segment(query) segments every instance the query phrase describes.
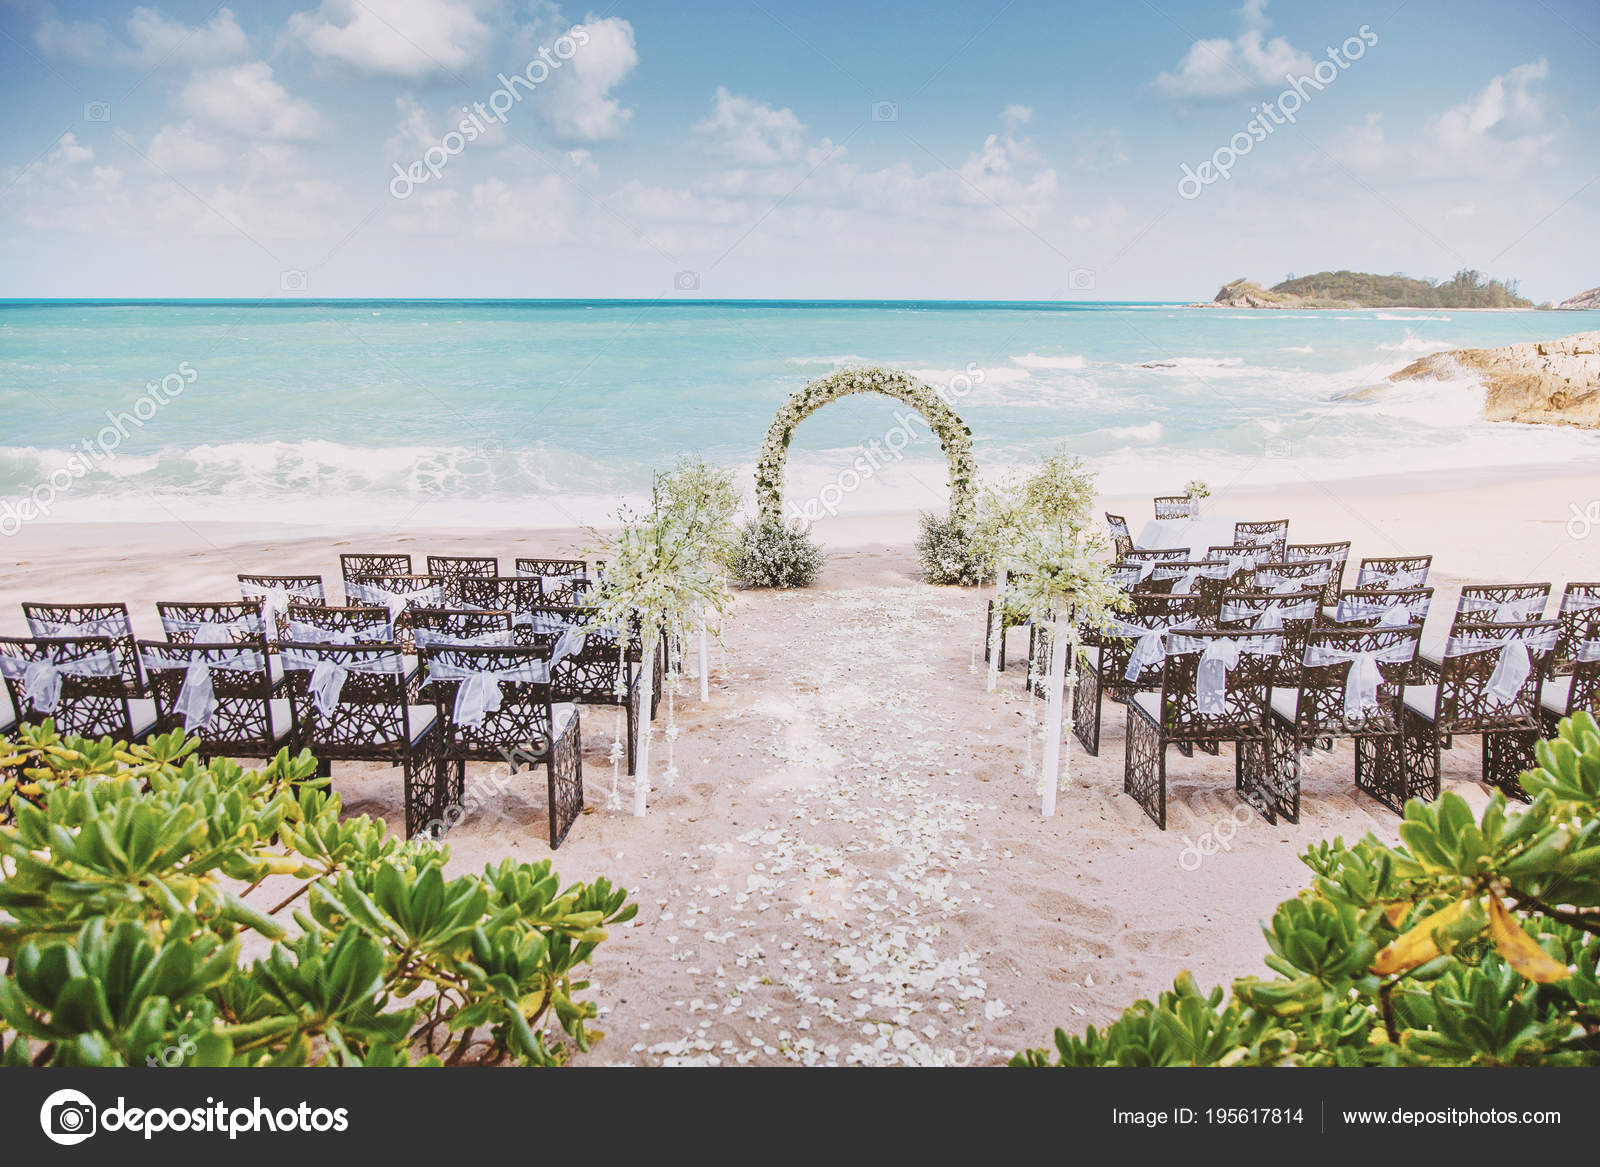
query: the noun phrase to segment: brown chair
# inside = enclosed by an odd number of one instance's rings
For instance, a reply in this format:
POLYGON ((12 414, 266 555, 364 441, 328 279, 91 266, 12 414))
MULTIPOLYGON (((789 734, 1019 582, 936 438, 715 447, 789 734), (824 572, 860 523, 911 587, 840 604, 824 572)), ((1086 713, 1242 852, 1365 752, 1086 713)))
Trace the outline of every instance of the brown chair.
POLYGON ((280 681, 274 675, 265 637, 259 635, 226 643, 139 641, 140 654, 162 724, 180 726, 200 739, 199 753, 203 761, 216 757, 272 758, 282 748, 298 749, 299 735, 291 700, 276 696, 280 681))
POLYGON ((50 638, 0 637, 0 676, 4 677, 16 718, 35 724, 50 719, 59 733, 93 739, 108 737, 119 741, 140 742, 163 729, 154 700, 133 696, 127 683, 119 639, 105 636, 50 638))
POLYGON ((1271 696, 1272 772, 1270 793, 1279 817, 1298 823, 1304 757, 1318 747, 1330 748, 1334 738, 1355 738, 1355 785, 1397 812, 1402 812, 1407 795, 1402 740, 1402 697, 1421 632, 1420 624, 1396 629, 1310 629, 1300 652, 1294 686, 1274 686, 1271 696))
POLYGON ((1527 800, 1517 780, 1522 771, 1534 765, 1534 744, 1539 737, 1541 692, 1559 633, 1559 622, 1552 620, 1472 626, 1451 637, 1443 656, 1436 684, 1408 686, 1405 692, 1404 735, 1407 797, 1436 798, 1439 792, 1441 751, 1447 738, 1459 734, 1482 734, 1482 778, 1515 799, 1527 800))
POLYGON ((554 702, 549 659, 537 648, 514 646, 434 646, 423 650, 430 690, 445 732, 445 762, 455 764, 454 788, 465 789, 465 766, 468 761, 506 761, 514 774, 521 764, 544 765, 546 772, 549 844, 556 850, 584 808, 580 726, 577 704, 554 702))
POLYGON ((139 663, 134 634, 126 605, 121 603, 60 604, 24 602, 22 608, 31 633, 35 638, 48 639, 103 637, 111 640, 118 664, 119 674, 130 695, 138 697, 146 696, 146 687, 139 663))
POLYGON ((1281 520, 1236 522, 1234 532, 1234 543, 1270 548, 1272 560, 1280 561, 1284 559, 1289 527, 1289 520, 1281 520))
POLYGON ((1187 519, 1197 517, 1199 510, 1198 500, 1186 496, 1156 496, 1153 501, 1155 520, 1187 519))
POLYGON ((1277 659, 1282 651, 1282 638, 1269 634, 1198 630, 1168 632, 1160 690, 1135 692, 1128 704, 1124 788, 1163 831, 1167 825, 1167 748, 1175 744, 1191 755, 1195 745, 1212 746, 1231 741, 1235 748, 1235 788, 1240 797, 1271 822, 1276 821, 1276 805, 1270 786, 1268 703, 1277 659))

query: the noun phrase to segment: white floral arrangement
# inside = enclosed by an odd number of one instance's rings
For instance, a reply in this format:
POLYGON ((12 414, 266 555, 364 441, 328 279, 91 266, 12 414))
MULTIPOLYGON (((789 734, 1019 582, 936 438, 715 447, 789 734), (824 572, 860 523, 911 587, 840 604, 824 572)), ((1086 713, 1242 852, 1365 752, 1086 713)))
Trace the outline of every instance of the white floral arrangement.
POLYGON ((1185 488, 1185 493, 1188 498, 1197 501, 1210 497, 1210 487, 1202 480, 1195 479, 1189 482, 1185 488))
POLYGON ((950 516, 966 521, 972 518, 978 477, 970 430, 942 396, 933 388, 906 373, 880 367, 846 368, 803 386, 779 409, 765 437, 756 471, 756 497, 763 521, 781 522, 784 470, 790 441, 799 423, 822 406, 841 397, 857 393, 879 393, 900 401, 920 413, 940 442, 949 463, 950 516))

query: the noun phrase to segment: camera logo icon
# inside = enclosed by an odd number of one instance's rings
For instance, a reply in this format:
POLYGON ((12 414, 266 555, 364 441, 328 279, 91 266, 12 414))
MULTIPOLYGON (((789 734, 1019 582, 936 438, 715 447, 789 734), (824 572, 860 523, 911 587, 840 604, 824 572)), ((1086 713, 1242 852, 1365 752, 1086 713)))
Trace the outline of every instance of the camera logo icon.
POLYGON ((684 270, 674 274, 674 288, 678 291, 692 291, 700 289, 700 276, 698 272, 684 270))
POLYGON ((74 1089, 63 1089, 50 1094, 41 1106, 40 1121, 44 1134, 53 1142, 60 1145, 75 1145, 93 1136, 97 1128, 97 1107, 86 1095, 74 1089))
POLYGON ((280 289, 284 292, 301 293, 306 291, 308 284, 307 273, 300 270, 291 269, 282 271, 280 275, 280 289))
POLYGON ((898 104, 893 102, 882 101, 873 103, 871 109, 871 119, 876 122, 894 122, 898 120, 898 104))
POLYGON ((1096 287, 1097 281, 1096 273, 1093 269, 1079 268, 1070 269, 1068 280, 1069 288, 1074 291, 1085 291, 1092 290, 1096 287))
POLYGON ((1288 439, 1274 438, 1265 443, 1265 455, 1268 460, 1289 460, 1293 458, 1293 451, 1292 444, 1288 439))
POLYGON ((111 107, 108 102, 92 101, 83 106, 83 120, 89 122, 109 122, 111 115, 111 107))

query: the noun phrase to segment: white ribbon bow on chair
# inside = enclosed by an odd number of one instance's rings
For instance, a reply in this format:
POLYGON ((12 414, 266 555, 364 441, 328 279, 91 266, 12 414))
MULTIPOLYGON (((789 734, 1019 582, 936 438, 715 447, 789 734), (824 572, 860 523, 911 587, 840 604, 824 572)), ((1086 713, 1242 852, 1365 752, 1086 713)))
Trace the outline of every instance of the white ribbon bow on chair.
POLYGON ((1499 658, 1486 686, 1486 694, 1502 705, 1510 704, 1517 698, 1532 671, 1531 648, 1550 649, 1555 643, 1555 631, 1551 629, 1528 637, 1517 635, 1504 639, 1491 636, 1453 636, 1448 642, 1445 656, 1456 656, 1499 649, 1499 658))
POLYGON ((110 653, 89 653, 72 661, 58 662, 50 656, 41 659, 27 660, 16 657, 0 657, 0 675, 21 681, 26 703, 40 713, 52 713, 58 708, 64 676, 114 676, 117 671, 115 662, 110 653))
POLYGON ((1197 669, 1196 692, 1197 711, 1204 715, 1220 715, 1226 712, 1227 673, 1238 665, 1242 647, 1240 640, 1225 638, 1216 638, 1210 640, 1201 656, 1197 669))
POLYGON ((1378 663, 1401 663, 1411 660, 1415 654, 1415 642, 1402 640, 1386 648, 1367 651, 1352 652, 1317 644, 1307 645, 1303 663, 1309 667, 1322 667, 1348 661, 1350 665, 1344 685, 1344 716, 1349 721, 1360 721, 1370 709, 1376 708, 1379 689, 1383 679, 1378 663))
MULTIPOLYGON (((404 663, 400 653, 386 653, 375 656, 363 656, 345 663, 337 658, 284 645, 280 653, 285 670, 310 671, 307 686, 315 707, 325 716, 331 716, 338 707, 345 682, 352 671, 404 675, 404 663)), ((339 634, 327 633, 327 643, 352 643, 348 632, 339 634)))
POLYGON ((1166 659, 1165 635, 1170 631, 1194 629, 1196 621, 1191 618, 1166 626, 1150 629, 1114 620, 1109 631, 1117 635, 1137 639, 1124 675, 1126 681, 1135 682, 1146 667, 1166 659))

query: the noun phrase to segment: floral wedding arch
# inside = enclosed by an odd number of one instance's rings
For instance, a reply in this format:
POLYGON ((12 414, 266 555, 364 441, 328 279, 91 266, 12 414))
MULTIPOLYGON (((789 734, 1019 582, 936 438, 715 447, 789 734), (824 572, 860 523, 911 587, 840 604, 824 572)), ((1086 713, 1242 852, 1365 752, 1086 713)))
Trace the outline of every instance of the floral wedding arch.
POLYGON ((877 393, 896 399, 918 412, 940 442, 949 464, 950 516, 967 520, 973 517, 978 478, 970 430, 938 391, 906 373, 880 367, 846 368, 808 383, 794 394, 777 413, 767 433, 756 470, 757 500, 763 522, 781 522, 785 462, 793 433, 802 420, 825 405, 841 397, 858 393, 877 393))

